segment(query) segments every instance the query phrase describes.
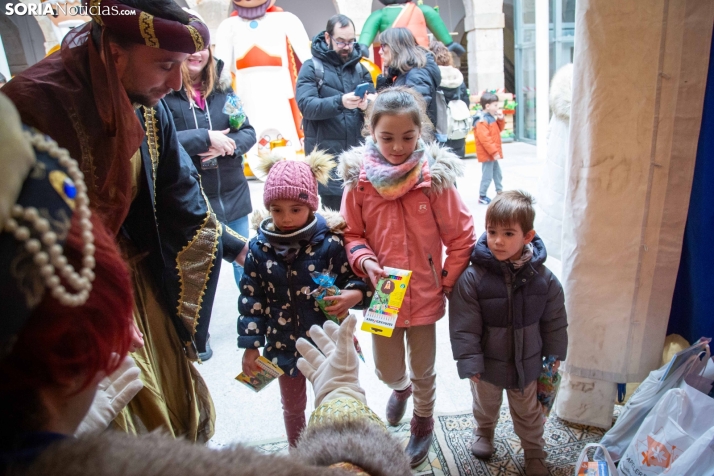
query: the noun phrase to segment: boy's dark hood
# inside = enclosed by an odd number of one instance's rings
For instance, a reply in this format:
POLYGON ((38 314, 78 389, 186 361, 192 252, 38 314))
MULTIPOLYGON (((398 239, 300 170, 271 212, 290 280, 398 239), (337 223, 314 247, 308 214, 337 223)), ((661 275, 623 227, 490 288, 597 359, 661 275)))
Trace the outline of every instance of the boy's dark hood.
MULTIPOLYGON (((487 232, 484 232, 476 243, 471 255, 471 263, 488 268, 499 273, 501 272, 500 261, 495 258, 488 247, 487 242, 487 232)), ((547 257, 547 253, 543 242, 536 233, 531 243, 533 247, 533 256, 529 262, 532 267, 536 268, 545 262, 547 257)))

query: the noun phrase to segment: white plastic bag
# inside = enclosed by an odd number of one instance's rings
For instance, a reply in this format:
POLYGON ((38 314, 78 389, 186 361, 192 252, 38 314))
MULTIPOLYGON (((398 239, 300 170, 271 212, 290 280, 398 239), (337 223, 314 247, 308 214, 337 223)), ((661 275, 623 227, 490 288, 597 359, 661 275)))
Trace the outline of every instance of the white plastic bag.
POLYGON ((679 475, 695 475, 708 476, 714 474, 714 454, 711 453, 712 431, 714 424, 714 400, 685 383, 679 388, 670 390, 663 396, 643 422, 621 459, 618 468, 620 476, 654 476, 662 474, 679 475), (689 468, 683 473, 680 468, 689 468))
MULTIPOLYGON (((651 372, 627 402, 613 427, 605 434, 600 442, 610 453, 614 461, 619 461, 625 451, 648 414, 667 391, 679 387, 690 372, 695 374, 701 372, 706 365, 706 360, 700 360, 699 354, 691 356, 674 370, 668 373, 666 380, 661 379, 667 372, 671 363, 651 372)), ((709 348, 706 346, 706 357, 709 358, 709 348)))
POLYGON ((575 466, 575 476, 617 476, 617 469, 606 448, 597 443, 589 443, 582 450, 575 466), (587 453, 589 448, 598 448, 598 451, 596 455, 597 458, 605 458, 594 461, 598 464, 596 470, 591 463, 588 467, 589 460, 587 453))

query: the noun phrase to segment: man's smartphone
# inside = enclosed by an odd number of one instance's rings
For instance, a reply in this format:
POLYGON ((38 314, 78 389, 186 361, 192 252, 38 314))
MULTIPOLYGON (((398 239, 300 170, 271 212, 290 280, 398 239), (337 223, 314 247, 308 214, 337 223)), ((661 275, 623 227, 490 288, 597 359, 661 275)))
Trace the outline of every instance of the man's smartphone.
POLYGON ((371 85, 371 83, 367 82, 365 83, 359 84, 356 88, 354 92, 355 96, 362 98, 364 98, 365 95, 371 85))

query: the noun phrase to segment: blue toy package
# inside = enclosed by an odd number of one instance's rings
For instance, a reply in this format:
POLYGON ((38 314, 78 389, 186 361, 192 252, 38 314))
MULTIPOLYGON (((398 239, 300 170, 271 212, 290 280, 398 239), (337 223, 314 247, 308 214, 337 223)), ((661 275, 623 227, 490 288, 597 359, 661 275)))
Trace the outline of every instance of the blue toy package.
POLYGON ((231 129, 238 130, 242 126, 246 119, 246 115, 245 115, 242 102, 238 96, 234 93, 229 93, 223 108, 223 112, 229 116, 229 122, 231 129))
MULTIPOLYGON (((325 301, 324 298, 328 296, 335 296, 341 294, 340 288, 334 285, 337 276, 327 270, 320 272, 315 271, 309 274, 318 287, 310 293, 315 299, 319 307, 328 319, 338 324, 347 316, 340 317, 333 315, 326 311, 326 307, 333 305, 330 301, 325 301)), ((354 345, 361 360, 365 363, 365 359, 360 345, 356 336, 353 336, 354 345)))
POLYGON ((325 301, 323 297, 341 295, 340 290, 334 284, 337 276, 327 270, 323 270, 322 272, 317 272, 317 271, 310 273, 313 280, 319 287, 310 293, 316 300, 320 309, 322 310, 326 317, 334 322, 339 324, 338 316, 334 316, 324 309, 332 304, 328 301, 325 301))

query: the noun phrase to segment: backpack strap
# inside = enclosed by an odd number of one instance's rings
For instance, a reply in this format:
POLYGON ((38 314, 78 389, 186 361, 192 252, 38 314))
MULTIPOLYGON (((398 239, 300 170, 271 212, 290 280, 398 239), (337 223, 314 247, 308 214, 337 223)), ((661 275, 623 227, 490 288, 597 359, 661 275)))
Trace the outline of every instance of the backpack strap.
POLYGON ((315 73, 316 84, 317 82, 318 95, 321 91, 322 87, 324 83, 324 65, 322 61, 314 55, 312 59, 315 73))

